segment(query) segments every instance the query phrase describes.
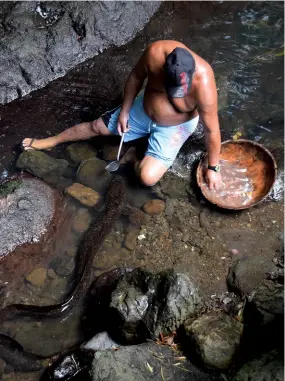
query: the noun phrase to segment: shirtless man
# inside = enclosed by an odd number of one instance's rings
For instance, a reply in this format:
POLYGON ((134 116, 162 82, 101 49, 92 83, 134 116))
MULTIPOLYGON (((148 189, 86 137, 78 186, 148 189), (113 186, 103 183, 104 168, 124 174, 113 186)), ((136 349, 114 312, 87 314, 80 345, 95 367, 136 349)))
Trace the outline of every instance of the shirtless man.
POLYGON ((218 164, 221 145, 221 140, 218 117, 217 93, 213 70, 208 63, 180 42, 168 40, 162 40, 153 43, 146 48, 137 64, 131 72, 126 82, 122 106, 102 115, 99 119, 74 126, 55 136, 44 139, 24 139, 22 145, 25 150, 34 149, 40 150, 52 148, 61 143, 89 139, 101 135, 121 134, 125 132, 124 140, 125 142, 148 136, 148 148, 142 161, 136 161, 135 166, 138 175, 143 185, 152 186, 160 179, 172 164, 181 147, 196 128, 200 117, 204 126, 209 165, 205 175, 210 189, 218 189, 222 182, 218 164), (146 78, 149 78, 144 92, 138 95, 146 78))

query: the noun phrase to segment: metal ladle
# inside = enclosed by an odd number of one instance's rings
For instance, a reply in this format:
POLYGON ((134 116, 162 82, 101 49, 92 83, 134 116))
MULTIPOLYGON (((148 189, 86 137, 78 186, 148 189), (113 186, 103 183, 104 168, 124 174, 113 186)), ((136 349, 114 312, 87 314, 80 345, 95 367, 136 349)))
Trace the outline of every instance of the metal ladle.
POLYGON ((105 169, 109 172, 112 172, 117 171, 120 165, 120 161, 119 160, 122 146, 124 138, 125 133, 122 133, 122 135, 118 152, 117 157, 117 159, 108 164, 105 169))

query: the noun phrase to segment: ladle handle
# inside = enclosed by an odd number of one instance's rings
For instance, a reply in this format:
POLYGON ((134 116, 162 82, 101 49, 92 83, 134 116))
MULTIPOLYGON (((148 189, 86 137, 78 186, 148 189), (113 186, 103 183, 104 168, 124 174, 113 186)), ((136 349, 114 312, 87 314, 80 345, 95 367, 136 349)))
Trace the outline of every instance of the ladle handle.
POLYGON ((117 157, 117 161, 119 161, 121 150, 124 138, 125 133, 123 131, 122 135, 119 148, 117 157))

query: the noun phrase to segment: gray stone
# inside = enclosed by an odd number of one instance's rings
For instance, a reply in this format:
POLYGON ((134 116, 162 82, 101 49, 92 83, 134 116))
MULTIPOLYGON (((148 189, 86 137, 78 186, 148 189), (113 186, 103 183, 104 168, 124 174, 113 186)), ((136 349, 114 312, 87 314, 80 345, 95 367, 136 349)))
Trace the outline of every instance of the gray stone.
POLYGON ((231 266, 227 279, 227 283, 231 289, 240 293, 241 295, 248 296, 261 284, 266 277, 266 273, 272 272, 277 268, 272 261, 266 258, 257 256, 243 256, 237 259, 231 266))
POLYGON ((242 367, 233 378, 233 381, 284 381, 284 365, 283 354, 282 354, 275 350, 264 354, 260 357, 249 362, 242 366, 242 367))
POLYGON ((16 163, 17 168, 22 169, 38 177, 47 181, 49 180, 53 183, 59 181, 60 177, 64 175, 68 169, 68 161, 61 159, 55 159, 43 152, 30 150, 28 151, 24 151, 19 157, 16 163))
POLYGON ((112 176, 110 173, 105 170, 106 166, 106 162, 100 159, 94 158, 95 159, 90 159, 86 161, 82 162, 77 171, 77 175, 76 180, 80 183, 87 186, 100 193, 105 192, 111 180, 112 176))
POLYGON ((256 324, 259 323, 263 325, 274 321, 277 319, 283 321, 284 311, 284 284, 269 280, 265 280, 257 289, 253 294, 247 306, 247 319, 256 324))
POLYGON ((110 307, 116 312, 117 320, 113 327, 122 338, 128 342, 135 342, 149 338, 156 339, 160 332, 168 333, 174 330, 184 322, 186 318, 195 314, 201 305, 201 300, 196 287, 186 275, 176 273, 172 270, 154 274, 140 269, 136 269, 121 278, 112 294, 110 307))
POLYGON ((70 164, 78 165, 82 162, 89 159, 96 157, 97 153, 96 149, 92 144, 84 142, 78 142, 80 143, 75 143, 71 144, 66 148, 66 152, 68 160, 72 163, 70 164))
POLYGON ((110 349, 117 349, 119 346, 116 342, 112 340, 107 332, 100 332, 82 346, 83 349, 95 351, 100 351, 110 349))
POLYGON ((0 199, 0 224, 1 228, 0 241, 0 257, 15 249, 19 245, 30 242, 38 242, 45 233, 48 226, 51 221, 54 214, 55 202, 55 195, 52 189, 41 181, 36 179, 23 179, 18 187, 10 195, 0 199), (25 207, 29 204, 29 208, 25 207))
POLYGON ((179 352, 175 353, 168 346, 161 346, 151 343, 133 346, 121 347, 117 350, 100 351, 95 353, 90 374, 93 381, 152 381, 157 380, 180 381, 217 381, 222 379, 218 376, 211 375, 202 371, 197 368, 187 360, 182 361, 178 361, 176 357, 180 355, 179 352))
POLYGON ((58 256, 53 259, 50 266, 54 271, 57 275, 63 277, 71 275, 74 270, 75 266, 75 258, 69 255, 65 254, 61 255, 63 256, 58 256))
POLYGON ((194 343, 197 354, 206 367, 210 369, 225 370, 230 367, 240 343, 243 327, 241 323, 227 315, 221 311, 213 311, 202 316, 196 320, 189 326, 185 326, 187 337, 192 346, 194 343))
POLYGON ((66 74, 70 69, 101 52, 111 46, 121 46, 129 41, 142 29, 159 7, 160 1, 146 2, 105 2, 101 1, 95 2, 49 2, 22 1, 10 3, 1 9, 0 16, 0 34, 1 38, 0 59, 1 70, 0 91, 0 104, 6 103, 29 93, 33 90, 43 87, 49 82, 66 74))

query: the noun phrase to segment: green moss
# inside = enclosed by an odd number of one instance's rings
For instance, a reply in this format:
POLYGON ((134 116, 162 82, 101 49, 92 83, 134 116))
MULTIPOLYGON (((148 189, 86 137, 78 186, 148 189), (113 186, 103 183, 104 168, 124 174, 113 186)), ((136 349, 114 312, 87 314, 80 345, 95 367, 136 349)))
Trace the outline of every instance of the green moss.
POLYGON ((13 180, 15 181, 10 181, 1 185, 0 186, 0 198, 3 198, 12 193, 17 189, 18 189, 22 182, 21 180, 13 180))

